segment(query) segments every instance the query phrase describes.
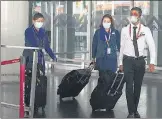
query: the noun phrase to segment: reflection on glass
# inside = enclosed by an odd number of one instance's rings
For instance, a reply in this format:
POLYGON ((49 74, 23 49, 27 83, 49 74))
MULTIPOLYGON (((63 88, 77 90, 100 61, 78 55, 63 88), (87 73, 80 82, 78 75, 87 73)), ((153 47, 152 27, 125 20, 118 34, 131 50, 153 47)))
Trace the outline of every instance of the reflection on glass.
POLYGON ((140 7, 142 10, 142 14, 145 15, 149 15, 150 11, 150 1, 135 1, 135 6, 140 7))
POLYGON ((147 100, 148 102, 147 97, 147 92, 148 94, 147 89, 147 85, 144 85, 141 89, 141 94, 139 102, 139 107, 138 105, 139 109, 138 108, 139 111, 142 115, 142 117, 146 117, 147 107, 147 100))
MULTIPOLYGON (((37 12, 41 12, 45 17, 45 22, 44 27, 46 30, 47 35, 48 33, 49 40, 52 44, 54 52, 60 52, 58 53, 69 52, 86 51, 91 47, 92 39, 93 38, 89 39, 88 35, 91 34, 92 37, 95 31, 95 30, 99 28, 101 21, 102 16, 105 14, 110 14, 113 16, 115 24, 115 28, 120 31, 125 26, 129 24, 129 20, 130 10, 132 5, 132 1, 77 1, 55 1, 51 2, 47 1, 33 1, 32 15, 33 14, 37 12), (91 24, 88 24, 89 19, 88 13, 90 9, 88 8, 89 4, 92 4, 91 19, 91 24), (53 2, 53 13, 51 13, 51 5, 53 2), (88 31, 89 26, 90 27, 92 32, 88 31), (52 25, 51 22, 52 18, 53 20, 52 25), (51 35, 53 35, 52 39, 51 40, 51 35), (51 28, 53 29, 51 34, 51 28), (50 41, 52 40, 53 42, 50 41), (88 42, 88 47, 87 45, 88 42)), ((162 21, 159 16, 151 15, 151 11, 150 6, 151 8, 151 2, 149 1, 134 1, 134 6, 140 7, 142 9, 143 13, 141 20, 142 23, 147 26, 152 30, 150 31, 161 31, 162 29, 162 21)), ((75 53, 71 54, 59 54, 59 57, 65 58, 76 59, 81 59, 81 54, 75 53)))
POLYGON ((102 1, 100 4, 98 1, 96 5, 95 5, 95 1, 94 3, 94 7, 95 6, 96 6, 96 9, 97 10, 93 12, 96 12, 92 14, 94 14, 93 17, 94 24, 93 25, 95 29, 99 28, 99 27, 101 20, 102 16, 105 14, 111 14, 114 18, 115 23, 115 27, 120 31, 122 27, 128 24, 129 24, 129 19, 127 18, 130 12, 130 10, 131 2, 129 1, 112 1, 106 2, 108 1, 102 1))
MULTIPOLYGON (((58 1, 54 2, 54 8, 53 13, 55 14, 51 14, 50 10, 51 6, 50 6, 49 2, 41 2, 37 1, 39 2, 33 2, 33 13, 36 12, 40 12, 44 15, 46 20, 44 26, 49 37, 49 40, 51 40, 51 28, 53 28, 54 33, 52 33, 54 37, 52 40, 53 40, 54 51, 59 53, 68 52, 87 51, 88 49, 87 42, 92 39, 87 39, 87 34, 88 23, 88 12, 89 8, 88 7, 89 1, 79 1, 69 2, 63 1, 65 2, 58 1), (51 15, 53 15, 53 24, 51 24, 51 15)), ((127 17, 129 14, 130 5, 131 1, 125 1, 121 3, 120 1, 93 1, 92 4, 93 4, 92 15, 92 22, 91 27, 93 32, 95 29, 99 28, 100 23, 101 19, 104 14, 112 14, 114 17, 116 27, 119 30, 124 26, 129 23, 127 17)), ((75 54, 67 58, 81 58, 81 54, 75 54)), ((69 55, 62 54, 58 56, 64 58, 69 55)))

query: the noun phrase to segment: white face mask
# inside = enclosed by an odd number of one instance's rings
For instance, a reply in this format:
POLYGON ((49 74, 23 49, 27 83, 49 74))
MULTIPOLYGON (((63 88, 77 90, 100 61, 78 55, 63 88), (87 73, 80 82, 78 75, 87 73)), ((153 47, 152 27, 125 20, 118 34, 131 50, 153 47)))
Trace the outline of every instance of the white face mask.
POLYGON ((43 26, 43 22, 36 22, 35 21, 34 26, 39 29, 40 28, 43 26))
POLYGON ((133 23, 137 23, 138 22, 138 18, 135 16, 131 16, 130 21, 133 23))
POLYGON ((103 26, 105 29, 110 28, 111 24, 112 23, 103 23, 103 26))

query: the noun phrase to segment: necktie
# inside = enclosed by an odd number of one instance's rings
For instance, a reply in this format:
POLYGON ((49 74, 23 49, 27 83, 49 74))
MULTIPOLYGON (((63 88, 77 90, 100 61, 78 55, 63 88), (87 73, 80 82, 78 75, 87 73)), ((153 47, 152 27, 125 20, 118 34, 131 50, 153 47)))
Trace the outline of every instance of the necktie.
POLYGON ((139 57, 139 54, 137 42, 136 31, 137 27, 133 27, 133 43, 135 52, 135 56, 138 57, 139 57))

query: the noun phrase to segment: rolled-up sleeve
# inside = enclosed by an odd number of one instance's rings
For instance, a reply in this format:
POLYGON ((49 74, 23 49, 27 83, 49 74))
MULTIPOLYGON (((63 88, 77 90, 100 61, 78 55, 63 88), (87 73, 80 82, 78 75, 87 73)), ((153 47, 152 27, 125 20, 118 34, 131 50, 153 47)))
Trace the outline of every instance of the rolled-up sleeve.
POLYGON ((147 26, 146 28, 145 34, 146 36, 146 42, 149 48, 150 56, 150 64, 155 64, 156 54, 155 47, 155 43, 151 32, 149 28, 147 26))
POLYGON ((93 37, 92 46, 92 58, 96 58, 97 46, 98 42, 97 35, 98 37, 97 33, 99 32, 96 31, 93 37))

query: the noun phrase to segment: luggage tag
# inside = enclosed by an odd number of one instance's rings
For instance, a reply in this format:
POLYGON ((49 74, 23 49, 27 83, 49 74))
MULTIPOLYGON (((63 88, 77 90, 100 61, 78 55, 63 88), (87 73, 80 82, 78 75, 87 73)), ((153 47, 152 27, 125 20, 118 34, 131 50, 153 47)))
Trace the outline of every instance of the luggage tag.
MULTIPOLYGON (((109 44, 106 34, 105 36, 106 42, 108 46, 107 50, 107 54, 111 54, 111 47, 110 49, 109 44)), ((110 40, 110 36, 109 34, 109 38, 110 40)))

